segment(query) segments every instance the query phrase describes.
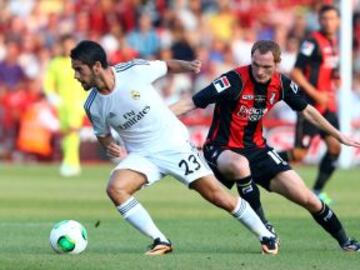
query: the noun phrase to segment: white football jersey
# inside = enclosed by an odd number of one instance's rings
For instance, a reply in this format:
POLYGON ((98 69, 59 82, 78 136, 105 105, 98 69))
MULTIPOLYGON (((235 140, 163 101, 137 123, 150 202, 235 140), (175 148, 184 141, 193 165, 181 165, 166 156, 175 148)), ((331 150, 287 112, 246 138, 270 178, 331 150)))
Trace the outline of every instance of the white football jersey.
POLYGON ((181 146, 189 137, 186 127, 181 123, 165 104, 161 97, 152 85, 155 80, 163 76, 167 73, 167 66, 165 62, 161 61, 149 61, 137 59, 126 63, 122 63, 111 67, 115 75, 115 86, 113 92, 107 95, 100 94, 96 88, 92 89, 85 103, 84 107, 87 114, 93 125, 95 135, 101 137, 107 136, 110 132, 110 127, 117 131, 129 152, 150 152, 166 150, 174 146, 181 146))

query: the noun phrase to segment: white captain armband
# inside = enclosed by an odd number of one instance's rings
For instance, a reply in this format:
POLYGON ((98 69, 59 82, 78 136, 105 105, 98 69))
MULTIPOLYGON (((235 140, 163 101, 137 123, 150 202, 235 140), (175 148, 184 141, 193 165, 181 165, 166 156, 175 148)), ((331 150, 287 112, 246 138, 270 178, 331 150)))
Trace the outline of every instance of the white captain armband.
POLYGON ((231 87, 231 85, 227 77, 225 76, 223 76, 213 81, 213 84, 217 92, 220 93, 225 90, 231 87))

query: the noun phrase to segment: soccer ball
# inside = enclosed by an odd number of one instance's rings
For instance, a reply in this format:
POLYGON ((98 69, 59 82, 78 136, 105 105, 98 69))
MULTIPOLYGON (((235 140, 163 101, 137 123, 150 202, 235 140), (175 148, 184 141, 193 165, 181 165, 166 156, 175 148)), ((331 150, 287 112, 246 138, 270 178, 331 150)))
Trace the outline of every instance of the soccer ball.
POLYGON ((73 220, 63 220, 63 221, 56 223, 53 227, 50 233, 50 244, 53 249, 58 253, 78 254, 84 251, 87 245, 88 241, 87 236, 87 232, 84 226, 78 222, 73 220))

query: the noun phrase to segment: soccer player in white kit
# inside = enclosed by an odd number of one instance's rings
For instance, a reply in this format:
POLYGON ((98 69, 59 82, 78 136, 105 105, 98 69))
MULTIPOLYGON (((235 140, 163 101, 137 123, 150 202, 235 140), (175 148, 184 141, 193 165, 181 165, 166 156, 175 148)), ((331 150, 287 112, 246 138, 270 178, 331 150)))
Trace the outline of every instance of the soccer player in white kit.
POLYGON ((164 234, 159 230, 146 210, 133 196, 136 191, 159 180, 166 175, 171 175, 190 188, 195 190, 206 200, 230 213, 256 235, 260 241, 263 253, 270 254, 278 254, 278 245, 274 236, 265 226, 246 201, 225 191, 199 156, 197 151, 188 140, 188 133, 186 128, 167 107, 152 85, 155 80, 163 76, 168 72, 176 73, 181 72, 199 72, 201 64, 199 61, 183 61, 179 60, 157 61, 135 60, 113 66, 108 65, 105 52, 101 46, 95 42, 86 40, 81 42, 71 51, 72 67, 75 71, 75 78, 81 83, 84 90, 90 92, 84 106, 86 112, 92 123, 95 135, 111 157, 120 158, 120 162, 112 171, 107 188, 107 193, 124 219, 142 233, 153 239, 153 243, 146 255, 162 255, 172 251, 172 244, 164 234), (116 144, 110 132, 110 128, 114 129, 119 135, 124 143, 124 147, 116 144))

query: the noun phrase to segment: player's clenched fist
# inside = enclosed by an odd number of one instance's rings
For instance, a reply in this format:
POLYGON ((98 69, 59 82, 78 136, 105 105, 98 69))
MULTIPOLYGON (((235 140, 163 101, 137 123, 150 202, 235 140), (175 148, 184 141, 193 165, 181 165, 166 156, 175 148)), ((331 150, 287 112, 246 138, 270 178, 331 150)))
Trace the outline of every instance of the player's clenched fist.
POLYGON ((197 60, 194 60, 190 62, 189 61, 190 69, 190 70, 194 72, 195 73, 199 73, 201 69, 201 66, 202 64, 200 60, 196 59, 197 60))
POLYGON ((126 157, 127 156, 127 152, 125 148, 121 146, 114 143, 110 143, 106 148, 107 155, 111 158, 115 158, 122 159, 126 157))

